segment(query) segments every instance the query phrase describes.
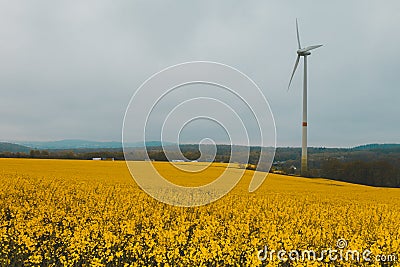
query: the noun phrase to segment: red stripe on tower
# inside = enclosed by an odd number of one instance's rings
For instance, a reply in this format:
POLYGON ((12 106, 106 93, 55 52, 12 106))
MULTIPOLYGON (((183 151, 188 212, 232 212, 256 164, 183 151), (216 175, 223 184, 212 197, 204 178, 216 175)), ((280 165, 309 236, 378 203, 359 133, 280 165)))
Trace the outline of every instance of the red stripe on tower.
POLYGON ((307 127, 307 122, 303 122, 302 125, 302 126, 307 127))

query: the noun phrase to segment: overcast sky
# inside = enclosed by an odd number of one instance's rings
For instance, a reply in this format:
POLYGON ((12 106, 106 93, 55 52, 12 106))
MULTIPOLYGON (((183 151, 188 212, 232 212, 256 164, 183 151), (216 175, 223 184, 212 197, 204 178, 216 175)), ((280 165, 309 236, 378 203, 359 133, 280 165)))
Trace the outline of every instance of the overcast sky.
POLYGON ((39 1, 0 1, 0 140, 56 140, 65 139, 120 140, 123 117, 129 100, 137 88, 150 76, 166 67, 187 61, 200 60, 220 62, 234 67, 245 73, 257 83, 268 100, 275 119, 278 146, 301 146, 302 64, 294 78, 290 92, 286 89, 296 57, 295 17, 299 18, 302 46, 324 44, 322 48, 315 50, 309 58, 309 146, 338 146, 345 147, 368 143, 400 143, 400 1, 236 1, 82 1, 39 1))

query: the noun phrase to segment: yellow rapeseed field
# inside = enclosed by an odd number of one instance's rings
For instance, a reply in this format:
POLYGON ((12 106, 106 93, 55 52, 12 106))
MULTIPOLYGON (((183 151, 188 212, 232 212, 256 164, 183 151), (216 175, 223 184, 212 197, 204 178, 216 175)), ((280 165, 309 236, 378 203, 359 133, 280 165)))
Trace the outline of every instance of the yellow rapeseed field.
MULTIPOLYGON (((176 207, 158 202, 146 194, 135 184, 124 162, 57 160, 11 159, 0 159, 0 265, 49 266, 235 266, 395 266, 398 261, 379 262, 378 255, 388 256, 400 253, 400 189, 375 188, 320 179, 310 179, 270 174, 260 188, 252 194, 247 191, 252 171, 247 171, 237 187, 220 200, 205 206, 192 208, 176 207), (319 253, 330 248, 336 248, 339 239, 347 243, 343 250, 371 251, 369 262, 355 259, 332 260, 327 257, 320 260, 287 259, 280 261, 276 254, 261 261, 258 252, 267 246, 268 251, 292 251, 314 250, 319 253)), ((167 163, 155 163, 157 168, 174 183, 191 186, 209 182, 220 174, 225 165, 215 164, 200 175, 190 180, 167 163)))

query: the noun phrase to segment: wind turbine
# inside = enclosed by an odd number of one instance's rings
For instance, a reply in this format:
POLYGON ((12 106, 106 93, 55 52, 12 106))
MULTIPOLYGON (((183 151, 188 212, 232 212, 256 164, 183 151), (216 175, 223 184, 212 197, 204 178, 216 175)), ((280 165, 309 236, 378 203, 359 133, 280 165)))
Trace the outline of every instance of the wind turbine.
POLYGON ((307 56, 311 55, 311 50, 321 47, 323 45, 317 45, 309 46, 301 49, 297 18, 296 20, 296 27, 298 47, 297 53, 297 57, 288 87, 288 91, 289 90, 292 80, 300 60, 300 57, 303 57, 304 61, 304 67, 303 90, 303 113, 302 118, 303 116, 302 125, 302 146, 301 169, 301 175, 303 176, 307 174, 307 56))

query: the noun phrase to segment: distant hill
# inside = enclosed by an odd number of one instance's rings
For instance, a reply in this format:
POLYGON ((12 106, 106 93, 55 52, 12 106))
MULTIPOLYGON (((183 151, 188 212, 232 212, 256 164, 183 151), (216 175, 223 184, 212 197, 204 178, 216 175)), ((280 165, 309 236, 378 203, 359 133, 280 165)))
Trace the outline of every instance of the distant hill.
POLYGON ((94 141, 82 140, 68 139, 70 140, 48 141, 29 141, 17 142, 22 145, 27 146, 33 149, 64 149, 85 148, 119 148, 121 147, 121 143, 112 141, 113 142, 100 142, 94 141))
MULTIPOLYGON (((122 148, 122 143, 117 141, 103 142, 99 141, 95 141, 74 139, 65 139, 67 140, 51 141, 27 141, 15 142, 21 145, 28 147, 32 149, 83 149, 88 148, 92 149, 103 148, 122 148)), ((145 143, 147 147, 157 146, 161 146, 161 141, 149 141, 145 143)), ((144 147, 143 142, 134 142, 125 144, 129 147, 144 147)), ((165 142, 164 141, 164 145, 170 145, 173 143, 165 142)))
POLYGON ((22 145, 5 142, 0 142, 0 152, 14 152, 12 153, 22 152, 29 153, 30 149, 31 148, 22 145))
MULTIPOLYGON (((18 141, 0 142, 0 152, 4 151, 15 152, 28 152, 32 149, 108 149, 118 149, 123 147, 120 141, 112 141, 106 142, 75 139, 64 139, 66 140, 50 141, 18 141)), ((400 150, 400 144, 365 144, 348 149, 338 148, 309 148, 309 153, 334 152, 344 152, 344 150, 362 151, 367 150, 400 150)), ((141 142, 134 142, 126 143, 127 147, 137 148, 150 147, 161 147, 162 143, 161 141, 146 141, 145 145, 141 142)), ((193 149, 198 147, 198 145, 185 144, 181 144, 181 147, 185 147, 193 149)), ((289 147, 287 148, 278 148, 278 150, 285 150, 296 151, 301 149, 299 148, 289 147)), ((164 146, 169 146, 175 144, 171 142, 163 142, 164 146)), ((227 145, 217 145, 222 148, 227 145)), ((252 149, 259 149, 259 147, 252 147, 252 149)))
POLYGON ((355 150, 368 150, 385 149, 400 149, 400 144, 365 144, 367 145, 363 145, 352 148, 355 150))

